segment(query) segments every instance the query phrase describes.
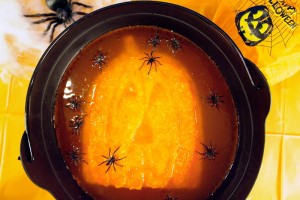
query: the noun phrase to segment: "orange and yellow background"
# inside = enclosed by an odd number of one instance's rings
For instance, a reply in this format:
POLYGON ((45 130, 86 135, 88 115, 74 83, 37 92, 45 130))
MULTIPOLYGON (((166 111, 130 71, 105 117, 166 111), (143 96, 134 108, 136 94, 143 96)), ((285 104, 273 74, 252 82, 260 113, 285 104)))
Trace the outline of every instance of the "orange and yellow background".
MULTIPOLYGON (((265 149, 262 166, 257 181, 247 199, 252 200, 296 200, 300 199, 300 94, 300 28, 296 27, 291 38, 286 42, 280 43, 272 48, 260 45, 253 47, 245 45, 238 33, 234 22, 238 4, 243 7, 252 6, 256 3, 265 5, 269 1, 259 0, 254 1, 242 0, 212 0, 208 1, 188 0, 166 0, 169 2, 181 5, 191 9, 205 16, 217 24, 230 36, 240 49, 244 56, 251 60, 259 67, 266 77, 269 83, 271 92, 271 108, 266 123, 266 136, 265 149)), ((31 75, 40 57, 49 44, 49 35, 43 36, 43 32, 48 24, 32 25, 32 19, 27 19, 21 15, 49 12, 44 0, 14 0, 8 1, 0 0, 0 43, 0 200, 33 199, 54 199, 48 192, 39 188, 32 183, 26 175, 18 158, 19 154, 20 139, 25 129, 25 119, 24 115, 26 94, 31 75)), ((80 0, 80 2, 93 6, 92 9, 77 8, 82 11, 89 12, 102 7, 124 1, 112 1, 80 0)), ((295 15, 295 19, 300 25, 300 0, 287 0, 284 2, 294 6, 298 11, 295 15)), ((62 27, 57 32, 61 32, 62 27)))

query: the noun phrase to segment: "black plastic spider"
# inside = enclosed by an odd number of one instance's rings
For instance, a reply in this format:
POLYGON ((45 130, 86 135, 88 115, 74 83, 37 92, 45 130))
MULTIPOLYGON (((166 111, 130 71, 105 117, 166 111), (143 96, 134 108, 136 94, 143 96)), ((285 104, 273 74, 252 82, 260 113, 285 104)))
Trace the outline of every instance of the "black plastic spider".
POLYGON ((46 0, 46 3, 49 9, 50 9, 55 12, 53 13, 44 13, 40 14, 24 15, 26 17, 44 17, 44 18, 37 21, 33 22, 33 24, 39 24, 50 21, 45 31, 44 32, 44 36, 51 29, 50 39, 50 43, 53 39, 54 32, 56 28, 56 27, 62 24, 66 27, 72 21, 74 22, 73 16, 78 15, 85 15, 88 13, 76 11, 78 12, 73 12, 73 6, 76 5, 81 6, 87 8, 92 8, 91 6, 83 4, 83 3, 76 2, 72 2, 72 0, 46 0))
POLYGON ((68 98, 67 99, 68 103, 66 104, 66 108, 67 106, 70 110, 75 111, 80 110, 82 104, 86 103, 85 102, 80 100, 82 98, 79 96, 74 95, 68 98))
POLYGON ((208 146, 202 143, 201 143, 203 146, 205 150, 203 153, 197 151, 195 152, 203 156, 201 159, 203 159, 214 160, 217 154, 218 154, 220 153, 216 152, 216 147, 214 147, 210 142, 210 145, 208 146))
POLYGON ((83 159, 83 155, 86 153, 81 153, 79 148, 74 146, 73 144, 72 149, 72 151, 70 152, 65 152, 65 154, 70 163, 68 164, 72 163, 77 166, 79 163, 83 162, 87 164, 89 164, 83 159))
POLYGON ((148 43, 149 47, 150 45, 155 49, 160 45, 161 41, 161 39, 159 35, 158 36, 158 31, 157 31, 154 36, 149 39, 147 43, 148 43))
POLYGON ((99 48, 98 53, 94 55, 93 63, 92 65, 93 67, 97 67, 102 70, 103 66, 106 64, 107 60, 107 53, 102 52, 99 48))
POLYGON ((144 53, 146 54, 146 57, 141 58, 140 60, 144 60, 144 61, 140 68, 139 67, 139 71, 147 61, 147 65, 150 65, 149 72, 148 70, 148 75, 149 75, 152 68, 153 62, 155 66, 155 70, 157 71, 156 65, 158 65, 155 63, 160 63, 158 64, 162 65, 157 59, 161 58, 160 57, 156 57, 153 55, 154 51, 153 50, 150 54, 150 56, 148 53, 144 53))
POLYGON ((171 49, 172 53, 175 53, 181 49, 181 44, 179 40, 176 38, 174 37, 169 40, 168 41, 168 45, 171 49))
POLYGON ((219 103, 224 103, 223 99, 221 99, 225 96, 221 95, 217 94, 219 93, 212 91, 214 90, 210 90, 210 95, 206 97, 206 103, 209 103, 211 107, 215 107, 214 106, 218 109, 219 103))
POLYGON ((167 194, 164 200, 177 200, 177 197, 173 196, 169 194, 167 194))
POLYGON ((70 118, 70 122, 69 127, 71 127, 73 131, 72 133, 78 135, 80 134, 80 130, 84 123, 84 121, 83 116, 79 116, 78 115, 74 116, 71 120, 70 118))
POLYGON ((118 147, 113 153, 111 156, 111 150, 109 147, 109 156, 107 157, 102 155, 102 157, 106 158, 107 160, 104 161, 97 166, 99 166, 105 163, 106 163, 106 167, 107 165, 108 167, 105 173, 107 173, 112 165, 113 165, 114 171, 116 171, 115 165, 117 165, 121 167, 124 167, 116 162, 119 161, 127 157, 119 158, 118 159, 115 155, 115 154, 119 149, 121 147, 118 147))

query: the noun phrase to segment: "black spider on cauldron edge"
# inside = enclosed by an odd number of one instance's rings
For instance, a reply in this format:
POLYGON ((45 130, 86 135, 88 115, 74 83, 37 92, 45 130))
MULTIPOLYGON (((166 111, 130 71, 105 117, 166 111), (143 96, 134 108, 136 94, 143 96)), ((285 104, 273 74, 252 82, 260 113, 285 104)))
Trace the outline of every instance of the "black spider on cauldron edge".
POLYGON ((72 128, 72 133, 76 135, 79 135, 80 134, 80 130, 84 123, 84 117, 82 115, 78 116, 80 115, 78 115, 74 116, 71 120, 70 118, 69 127, 72 128))
POLYGON ((147 42, 148 46, 152 46, 153 48, 154 51, 161 43, 161 39, 162 40, 159 34, 158 33, 159 31, 157 30, 154 36, 150 38, 147 42))
POLYGON ((177 53, 178 51, 182 49, 180 40, 178 39, 174 36, 172 38, 167 40, 168 44, 167 44, 171 50, 173 54, 177 53))
POLYGON ((92 62, 92 64, 93 62, 92 67, 97 67, 101 70, 102 70, 104 65, 107 63, 108 57, 108 53, 104 53, 101 49, 98 49, 97 53, 95 54, 93 59, 92 62))
POLYGON ((200 152, 196 151, 196 153, 200 154, 201 156, 202 154, 201 161, 202 159, 215 160, 216 155, 220 153, 216 152, 216 147, 211 144, 211 143, 210 141, 210 145, 206 145, 202 143, 201 143, 204 148, 204 152, 200 152))
POLYGON ((50 42, 52 42, 54 33, 57 26, 61 25, 62 23, 67 28, 67 24, 71 23, 72 21, 74 22, 73 16, 78 15, 85 15, 88 13, 78 11, 74 12, 73 9, 73 5, 81 6, 85 8, 92 8, 91 6, 78 2, 72 2, 72 0, 46 0, 46 3, 49 9, 50 9, 55 12, 50 13, 46 13, 34 14, 24 15, 24 17, 30 17, 35 18, 44 17, 44 18, 37 21, 34 21, 33 24, 39 24, 47 22, 49 22, 47 27, 45 31, 44 32, 44 36, 51 28, 50 38, 50 42))
POLYGON ((83 155, 86 153, 81 153, 80 150, 80 148, 76 147, 73 145, 72 146, 72 151, 70 152, 66 152, 64 153, 69 162, 69 164, 73 164, 77 166, 79 163, 83 162, 87 164, 89 164, 83 159, 83 155))
POLYGON ((224 103, 223 97, 225 96, 221 95, 220 95, 216 92, 212 90, 210 90, 210 94, 206 97, 206 103, 209 103, 211 107, 216 107, 217 109, 219 108, 219 104, 222 103, 224 103))
POLYGON ((86 102, 81 100, 82 97, 80 96, 73 95, 65 100, 69 101, 68 102, 66 105, 66 107, 73 111, 81 110, 80 109, 82 104, 86 103, 86 102))

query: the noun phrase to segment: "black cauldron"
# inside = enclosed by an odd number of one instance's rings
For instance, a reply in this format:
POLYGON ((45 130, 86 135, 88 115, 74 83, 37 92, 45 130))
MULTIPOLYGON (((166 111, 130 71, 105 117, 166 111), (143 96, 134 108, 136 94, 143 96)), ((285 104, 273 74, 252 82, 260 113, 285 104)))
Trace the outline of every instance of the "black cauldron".
POLYGON ((217 26, 201 15, 183 7, 167 3, 139 1, 141 2, 130 2, 118 4, 100 9, 85 16, 70 26, 53 41, 40 60, 33 74, 28 90, 26 102, 26 130, 21 141, 21 160, 24 168, 28 175, 34 183, 50 192, 56 199, 92 199, 89 195, 84 192, 72 177, 65 165, 58 147, 53 121, 54 106, 57 89, 61 79, 68 65, 75 56, 83 47, 96 38, 110 31, 123 27, 138 25, 144 25, 155 26, 171 30, 189 39, 205 51, 216 64, 229 87, 236 107, 239 123, 239 130, 238 148, 234 162, 229 173, 219 188, 211 195, 208 199, 245 199, 253 186, 260 168, 264 148, 265 128, 265 119, 268 113, 270 105, 270 92, 265 78, 254 64, 243 57, 240 51, 230 38, 217 26))

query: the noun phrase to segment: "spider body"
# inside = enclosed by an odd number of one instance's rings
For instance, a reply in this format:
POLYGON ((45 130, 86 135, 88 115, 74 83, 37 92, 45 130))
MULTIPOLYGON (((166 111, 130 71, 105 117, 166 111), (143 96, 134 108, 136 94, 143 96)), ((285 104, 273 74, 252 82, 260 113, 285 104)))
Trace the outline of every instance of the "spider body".
POLYGON ((87 164, 88 164, 83 158, 84 153, 81 153, 79 148, 74 146, 72 146, 72 151, 70 152, 66 152, 65 154, 67 158, 68 158, 70 163, 72 163, 77 166, 79 163, 83 162, 87 164))
POLYGON ((70 121, 69 127, 72 128, 73 133, 72 131, 72 133, 78 135, 80 134, 80 130, 84 123, 84 121, 83 116, 79 116, 77 115, 73 117, 70 121))
POLYGON ((80 110, 82 104, 86 103, 85 102, 80 100, 81 97, 79 96, 74 95, 72 96, 67 99, 68 103, 66 104, 66 108, 67 106, 70 110, 75 111, 80 110))
POLYGON ((174 37, 170 39, 169 42, 169 46, 171 49, 172 53, 175 53, 181 49, 181 44, 179 40, 176 38, 174 37))
POLYGON ((220 95, 216 92, 215 92, 212 90, 210 90, 210 94, 206 99, 206 103, 209 103, 211 107, 216 107, 218 110, 219 104, 220 103, 224 103, 223 98, 225 96, 220 95))
POLYGON ((156 66, 158 62, 161 66, 162 64, 157 60, 161 57, 156 57, 153 55, 154 51, 153 50, 150 54, 150 56, 148 53, 144 53, 146 54, 146 57, 141 58, 140 60, 144 60, 144 61, 140 68, 139 69, 139 70, 143 67, 145 63, 148 65, 150 65, 149 72, 148 70, 148 75, 149 75, 153 65, 154 64, 156 72, 157 70, 156 66))
POLYGON ((100 49, 99 49, 97 53, 94 57, 92 66, 95 67, 97 67, 102 70, 103 66, 106 64, 107 60, 107 53, 102 52, 100 49))
POLYGON ((36 18, 45 17, 41 19, 33 22, 33 24, 39 24, 47 22, 49 22, 47 27, 43 34, 46 34, 51 28, 50 39, 50 43, 53 39, 53 37, 56 27, 62 24, 67 28, 67 24, 76 21, 72 18, 76 15, 84 15, 87 13, 78 11, 73 12, 73 7, 74 5, 81 6, 87 8, 92 8, 91 6, 87 5, 77 2, 72 2, 72 0, 46 0, 46 3, 49 9, 50 9, 55 12, 50 13, 46 13, 27 15, 23 15, 26 17, 31 17, 36 18))
POLYGON ((157 31, 154 36, 149 39, 148 41, 148 45, 153 47, 154 49, 158 47, 160 45, 161 41, 161 39, 159 35, 158 36, 158 31, 157 31))
POLYGON ((119 150, 120 147, 118 147, 113 153, 111 156, 111 150, 109 147, 109 156, 107 157, 102 155, 102 157, 108 159, 102 162, 97 166, 99 166, 105 163, 107 163, 104 165, 108 166, 108 167, 105 173, 107 173, 111 167, 112 165, 114 169, 115 172, 116 170, 115 165, 122 167, 123 167, 123 166, 117 163, 119 161, 127 157, 119 158, 114 154, 119 150))
POLYGON ((199 152, 197 151, 195 152, 203 156, 201 159, 203 159, 214 160, 217 154, 218 154, 220 153, 216 152, 216 147, 214 147, 210 142, 210 145, 208 146, 202 143, 201 143, 205 150, 203 151, 205 152, 199 152))

